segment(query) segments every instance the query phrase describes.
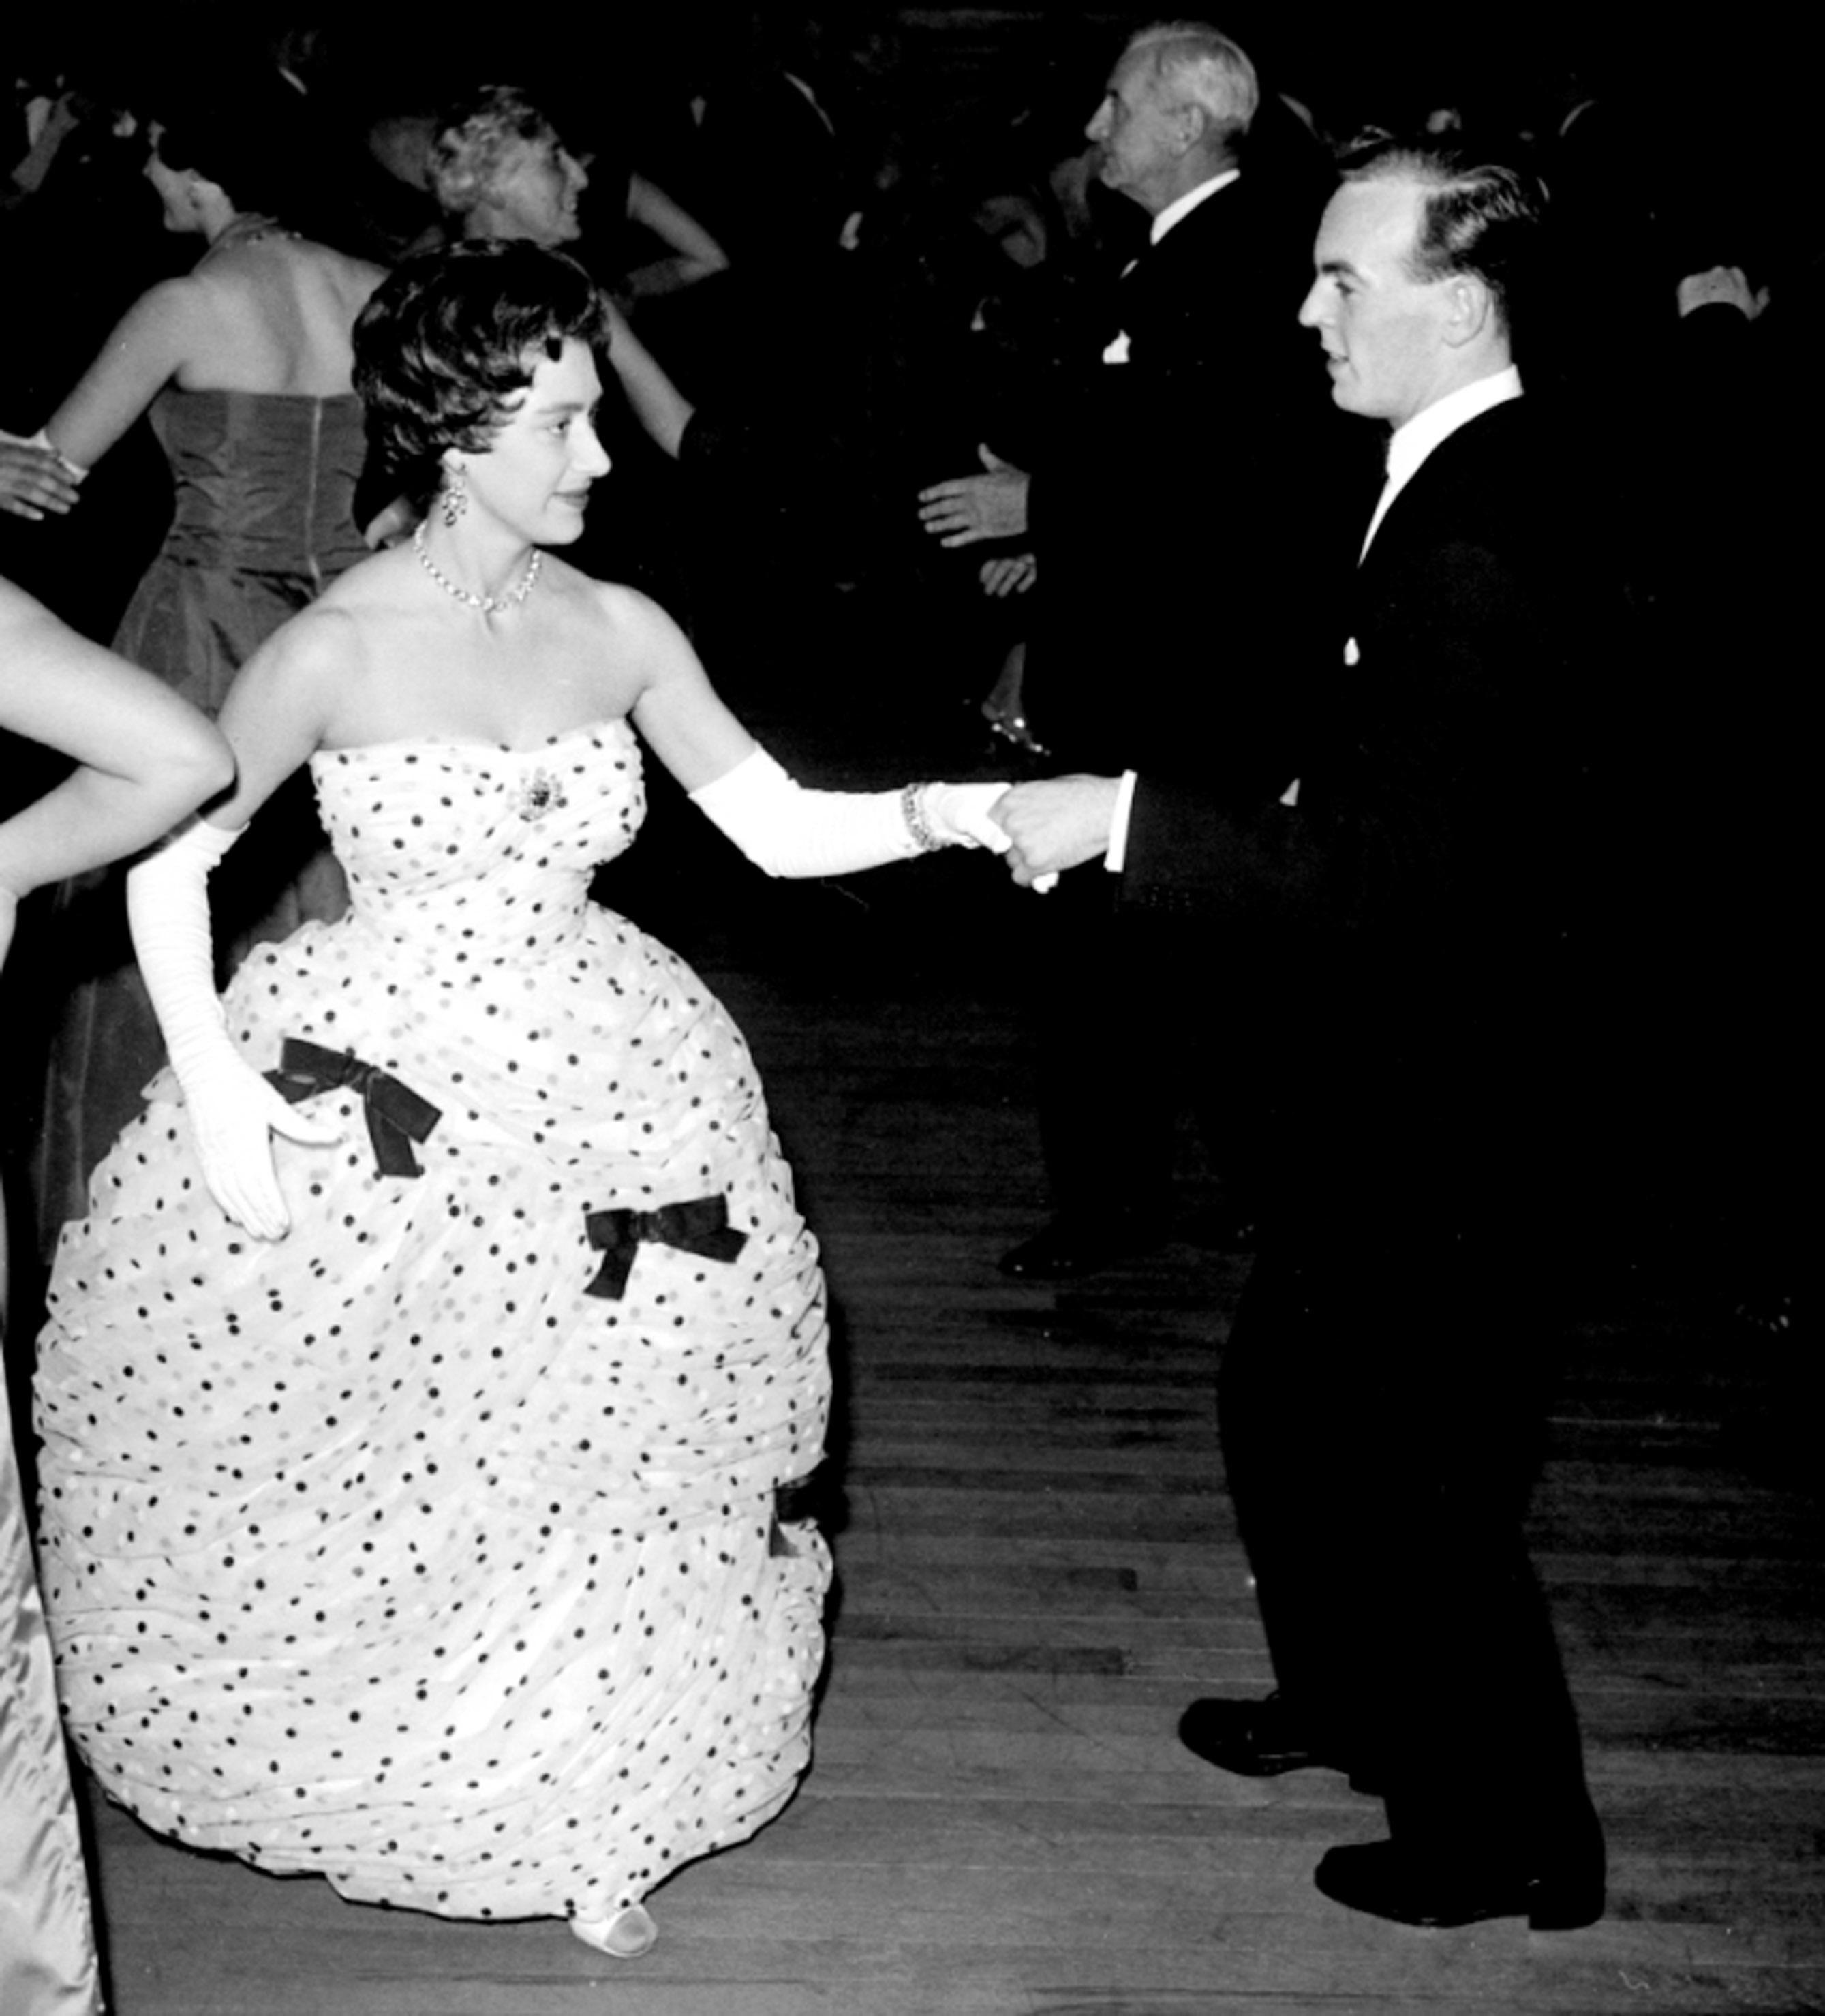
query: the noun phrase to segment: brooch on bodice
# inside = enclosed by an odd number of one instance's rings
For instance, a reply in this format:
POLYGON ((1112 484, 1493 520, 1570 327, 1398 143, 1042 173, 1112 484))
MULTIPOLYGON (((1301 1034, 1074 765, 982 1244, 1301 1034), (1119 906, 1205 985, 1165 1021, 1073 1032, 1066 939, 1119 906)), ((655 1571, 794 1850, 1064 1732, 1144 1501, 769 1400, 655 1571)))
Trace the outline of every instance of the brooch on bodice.
POLYGON ((542 819, 549 812, 563 808, 568 803, 558 777, 544 768, 537 769, 522 782, 515 808, 520 819, 531 823, 542 819))

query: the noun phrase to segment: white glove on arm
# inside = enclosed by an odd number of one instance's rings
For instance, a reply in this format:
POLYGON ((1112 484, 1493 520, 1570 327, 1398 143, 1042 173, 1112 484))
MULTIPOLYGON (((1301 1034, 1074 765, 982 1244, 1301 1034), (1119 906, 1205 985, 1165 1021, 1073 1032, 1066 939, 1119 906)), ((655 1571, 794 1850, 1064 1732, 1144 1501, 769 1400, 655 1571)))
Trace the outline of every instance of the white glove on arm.
POLYGON ((920 783, 878 794, 803 789, 764 749, 758 748, 722 777, 689 794, 693 801, 755 865, 776 877, 808 877, 853 872, 951 845, 981 846, 1001 853, 1010 844, 1009 836, 989 818, 989 810, 1009 787, 1003 783, 976 784, 920 783))
POLYGON ((244 1058, 231 1039, 214 988, 207 877, 239 836, 197 821, 132 869, 128 877, 128 916, 137 956, 185 1100, 203 1178, 212 1196, 229 1218, 257 1237, 276 1240, 289 1229, 290 1218, 273 1165, 270 1136, 273 1131, 305 1146, 331 1146, 341 1138, 337 1129, 310 1120, 287 1103, 244 1058))

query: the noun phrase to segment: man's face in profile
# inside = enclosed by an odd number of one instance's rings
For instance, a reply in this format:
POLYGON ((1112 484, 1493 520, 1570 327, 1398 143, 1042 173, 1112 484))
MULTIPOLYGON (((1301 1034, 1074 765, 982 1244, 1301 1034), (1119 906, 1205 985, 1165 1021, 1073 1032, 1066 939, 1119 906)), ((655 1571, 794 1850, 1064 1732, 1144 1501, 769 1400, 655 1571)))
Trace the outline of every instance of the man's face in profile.
POLYGON ((1328 362, 1335 403, 1345 410, 1402 425, 1438 397, 1445 354, 1444 337, 1452 279, 1416 279, 1410 271, 1424 192, 1415 182, 1393 178, 1344 183, 1332 197, 1322 220, 1313 254, 1318 275, 1300 312, 1301 323, 1318 331, 1328 362))
POLYGON ((1160 207, 1153 194, 1172 170, 1175 157, 1172 148, 1172 126, 1143 59, 1131 59, 1118 67, 1085 133, 1102 149, 1099 171, 1102 182, 1151 209, 1160 207))

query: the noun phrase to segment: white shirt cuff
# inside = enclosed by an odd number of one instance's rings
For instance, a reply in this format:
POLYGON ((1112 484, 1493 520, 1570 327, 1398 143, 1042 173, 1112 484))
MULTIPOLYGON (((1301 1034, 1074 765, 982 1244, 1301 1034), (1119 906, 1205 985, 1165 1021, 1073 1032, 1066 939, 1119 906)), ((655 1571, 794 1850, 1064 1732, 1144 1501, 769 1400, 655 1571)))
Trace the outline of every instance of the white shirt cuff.
POLYGON ((1124 871, 1133 798, 1138 778, 1136 771, 1125 771, 1120 782, 1118 798, 1112 817, 1110 838, 1104 857, 1104 866, 1109 872, 1118 873, 1124 871))

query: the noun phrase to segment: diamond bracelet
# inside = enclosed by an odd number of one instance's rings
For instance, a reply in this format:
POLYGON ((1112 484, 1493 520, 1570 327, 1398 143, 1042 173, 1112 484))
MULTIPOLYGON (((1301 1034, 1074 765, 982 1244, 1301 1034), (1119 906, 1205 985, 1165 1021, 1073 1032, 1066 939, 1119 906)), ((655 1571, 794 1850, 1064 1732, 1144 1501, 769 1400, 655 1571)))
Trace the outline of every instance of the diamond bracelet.
POLYGON ((901 793, 901 808, 908 830, 921 852, 940 851, 946 843, 934 832, 928 819, 922 793, 927 788, 923 783, 908 783, 901 793))

